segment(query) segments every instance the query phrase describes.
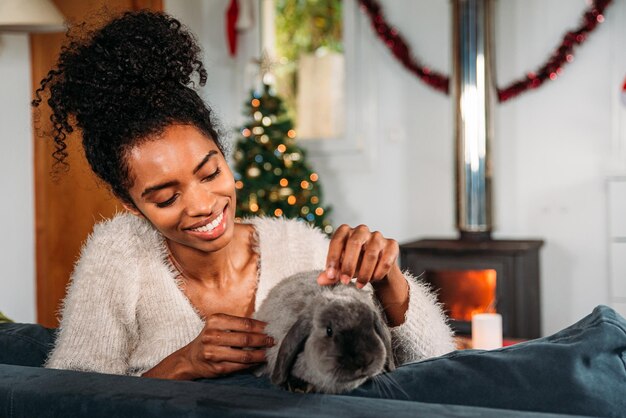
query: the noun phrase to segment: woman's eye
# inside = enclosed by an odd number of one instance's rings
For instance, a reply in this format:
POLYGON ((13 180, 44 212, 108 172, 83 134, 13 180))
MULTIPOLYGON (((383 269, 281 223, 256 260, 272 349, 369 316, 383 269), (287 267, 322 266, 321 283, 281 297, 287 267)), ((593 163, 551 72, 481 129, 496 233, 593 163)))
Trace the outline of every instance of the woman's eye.
POLYGON ((221 169, 218 167, 215 171, 202 179, 202 181, 209 181, 213 179, 218 176, 221 172, 221 169))
POLYGON ((156 206, 160 208, 164 208, 169 206, 173 204, 175 201, 177 197, 177 194, 175 194, 169 199, 165 201, 156 203, 156 206))

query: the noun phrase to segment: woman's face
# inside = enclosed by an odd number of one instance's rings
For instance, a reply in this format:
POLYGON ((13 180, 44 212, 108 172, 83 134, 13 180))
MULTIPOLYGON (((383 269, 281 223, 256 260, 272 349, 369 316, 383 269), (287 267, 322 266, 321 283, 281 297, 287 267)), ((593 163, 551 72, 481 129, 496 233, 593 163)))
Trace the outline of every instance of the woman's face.
POLYGON ((232 240, 234 229, 234 218, 236 202, 234 180, 233 176, 222 154, 214 142, 195 127, 187 125, 170 125, 158 138, 143 143, 131 149, 127 157, 134 183, 129 192, 137 208, 127 207, 134 213, 148 219, 166 238, 171 248, 180 245, 205 252, 218 251, 232 240))

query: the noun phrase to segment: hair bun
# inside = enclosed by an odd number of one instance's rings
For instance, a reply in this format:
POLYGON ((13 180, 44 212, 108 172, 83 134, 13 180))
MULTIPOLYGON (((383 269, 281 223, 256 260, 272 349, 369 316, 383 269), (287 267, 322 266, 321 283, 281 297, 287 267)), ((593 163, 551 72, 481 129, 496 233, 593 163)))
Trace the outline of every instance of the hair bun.
MULTIPOLYGON (((36 93, 35 105, 41 101, 40 94, 50 83, 51 103, 53 108, 76 116, 79 126, 86 128, 86 124, 97 121, 94 116, 108 112, 131 111, 138 106, 142 107, 151 102, 150 97, 177 86, 184 87, 192 83, 196 74, 200 85, 204 85, 208 76, 199 58, 200 50, 193 36, 174 18, 163 13, 147 11, 125 13, 83 39, 74 39, 62 49, 56 69, 49 73, 36 93)), ((71 132, 71 127, 63 114, 57 114, 57 121, 66 131, 71 132)))
POLYGON ((100 64, 89 68, 98 68, 100 77, 104 78, 114 76, 110 79, 123 79, 125 83, 147 84, 170 82, 186 85, 190 84, 194 72, 198 72, 200 84, 205 84, 206 74, 199 59, 200 49, 192 35, 175 19, 161 12, 128 12, 107 25, 93 37, 91 46, 94 51, 92 58, 100 64))

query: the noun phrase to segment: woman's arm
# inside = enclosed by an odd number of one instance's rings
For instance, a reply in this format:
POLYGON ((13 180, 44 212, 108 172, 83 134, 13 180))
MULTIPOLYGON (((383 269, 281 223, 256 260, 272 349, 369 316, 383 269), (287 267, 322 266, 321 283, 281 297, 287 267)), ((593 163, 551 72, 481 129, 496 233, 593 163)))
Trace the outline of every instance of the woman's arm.
POLYGON ((408 306, 404 316, 404 321, 399 325, 390 327, 395 358, 398 364, 402 364, 442 355, 455 350, 455 346, 453 338, 453 333, 449 326, 442 308, 430 286, 405 271, 403 275, 409 288, 408 306))
POLYGON ((383 309, 389 325, 391 327, 399 326, 405 322, 405 316, 409 306, 409 284, 398 266, 394 265, 386 278, 382 280, 371 283, 375 294, 383 309))
POLYGON ((209 317, 203 330, 192 342, 168 356, 151 369, 141 375, 145 377, 184 380, 190 380, 200 378, 213 378, 247 369, 265 362, 265 349, 274 345, 273 339, 264 333, 266 323, 254 319, 233 316, 225 314, 214 314, 209 317))
POLYGON ((109 228, 98 225, 82 248, 79 260, 75 267, 62 308, 62 318, 54 348, 46 363, 46 367, 62 369, 90 371, 117 374, 127 374, 127 359, 137 337, 135 317, 135 297, 138 293, 136 277, 137 273, 137 261, 116 244, 114 234, 106 233, 109 228))
POLYGON ((387 239, 378 232, 371 232, 364 224, 354 228, 343 225, 338 228, 330 241, 325 271, 320 274, 318 280, 319 284, 349 283, 353 276, 357 281, 357 287, 362 287, 369 283, 374 288, 375 294, 386 316, 392 333, 395 357, 400 364, 446 353, 454 349, 452 333, 440 306, 429 288, 418 282, 409 274, 403 274, 397 264, 399 251, 399 246, 395 240, 387 239))

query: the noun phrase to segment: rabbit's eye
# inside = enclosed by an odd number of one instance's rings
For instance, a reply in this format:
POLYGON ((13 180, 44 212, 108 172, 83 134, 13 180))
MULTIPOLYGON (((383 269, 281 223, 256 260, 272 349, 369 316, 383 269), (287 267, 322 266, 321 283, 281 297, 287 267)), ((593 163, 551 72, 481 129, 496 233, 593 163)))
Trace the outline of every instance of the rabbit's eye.
POLYGON ((333 333, 333 331, 331 327, 329 325, 326 330, 326 333, 328 337, 332 337, 333 333))

